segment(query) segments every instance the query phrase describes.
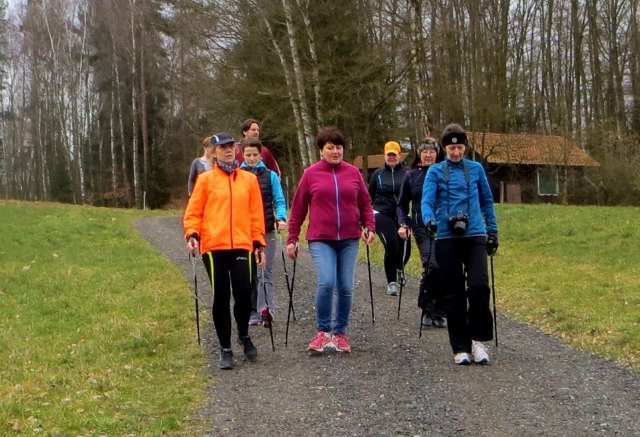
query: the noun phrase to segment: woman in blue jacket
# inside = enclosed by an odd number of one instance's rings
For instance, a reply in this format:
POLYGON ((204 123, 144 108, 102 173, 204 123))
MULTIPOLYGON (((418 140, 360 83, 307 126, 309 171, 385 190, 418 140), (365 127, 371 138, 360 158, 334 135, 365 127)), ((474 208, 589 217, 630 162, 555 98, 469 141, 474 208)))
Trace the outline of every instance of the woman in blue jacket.
POLYGON ((446 158, 443 162, 430 166, 423 186, 422 213, 426 231, 432 235, 437 232, 436 256, 444 288, 449 337, 456 364, 468 364, 472 361, 479 364, 489 363, 489 355, 483 342, 493 339, 493 317, 489 306, 490 290, 488 280, 487 255, 494 255, 498 245, 498 234, 492 193, 482 164, 464 158, 465 148, 468 143, 465 130, 459 124, 450 124, 443 130, 441 142, 446 151, 446 158))

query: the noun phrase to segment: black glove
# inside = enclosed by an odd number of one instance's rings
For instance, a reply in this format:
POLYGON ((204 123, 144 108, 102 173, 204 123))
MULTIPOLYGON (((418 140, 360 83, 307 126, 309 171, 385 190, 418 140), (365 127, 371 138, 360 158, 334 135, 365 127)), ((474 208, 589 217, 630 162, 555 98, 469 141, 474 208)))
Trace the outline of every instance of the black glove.
POLYGON ((425 225, 425 229, 428 236, 432 238, 436 236, 437 230, 437 225, 435 221, 433 220, 429 220, 425 225))
POLYGON ((489 256, 493 256, 496 252, 499 246, 498 235, 495 233, 489 233, 487 239, 487 252, 489 256))

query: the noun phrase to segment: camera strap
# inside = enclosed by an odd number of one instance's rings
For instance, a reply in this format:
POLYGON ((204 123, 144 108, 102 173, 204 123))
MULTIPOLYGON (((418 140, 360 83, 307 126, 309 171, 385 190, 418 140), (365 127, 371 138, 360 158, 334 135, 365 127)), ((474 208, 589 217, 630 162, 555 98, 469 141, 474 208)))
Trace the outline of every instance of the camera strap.
MULTIPOLYGON (((467 162, 463 157, 462 162, 466 185, 467 195, 467 214, 470 214, 470 177, 467 162)), ((449 167, 448 160, 445 159, 444 164, 444 177, 447 188, 447 217, 451 216, 450 215, 449 202, 449 192, 450 172, 449 167)))

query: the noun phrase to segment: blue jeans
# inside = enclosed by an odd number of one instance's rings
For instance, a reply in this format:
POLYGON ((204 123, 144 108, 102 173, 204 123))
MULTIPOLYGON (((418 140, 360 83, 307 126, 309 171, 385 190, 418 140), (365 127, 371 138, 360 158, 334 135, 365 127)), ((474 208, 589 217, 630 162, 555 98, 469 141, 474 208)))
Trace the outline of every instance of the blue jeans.
POLYGON ((317 319, 317 330, 337 334, 345 334, 348 326, 353 297, 355 270, 355 265, 359 248, 358 239, 335 241, 328 240, 320 241, 310 241, 309 248, 315 267, 317 279, 316 305, 317 319), (331 320, 334 301, 334 291, 337 295, 335 319, 331 320))

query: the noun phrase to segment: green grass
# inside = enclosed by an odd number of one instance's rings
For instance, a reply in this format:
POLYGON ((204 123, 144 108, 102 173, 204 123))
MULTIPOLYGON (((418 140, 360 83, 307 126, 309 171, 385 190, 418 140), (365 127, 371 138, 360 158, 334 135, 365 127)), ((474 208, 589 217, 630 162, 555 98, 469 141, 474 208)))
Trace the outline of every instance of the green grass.
MULTIPOLYGON (((0 435, 12 434, 57 436, 114 435, 128 436, 199 435, 206 425, 191 417, 206 400, 206 387, 212 383, 205 369, 205 358, 194 340, 191 291, 180 270, 141 238, 132 226, 137 218, 171 213, 70 206, 55 204, 0 201, 0 435)), ((498 205, 501 246, 495 258, 496 286, 499 310, 561 338, 566 343, 640 369, 640 252, 639 209, 631 208, 568 207, 539 205, 498 205)), ((417 277, 421 269, 416 249, 406 270, 417 277)), ((377 240, 371 252, 374 264, 382 265, 381 245, 377 240)))
POLYGON ((171 264, 136 233, 132 226, 136 218, 157 213, 59 205, 0 201, 0 357, 0 435, 12 431, 28 435, 188 435, 191 422, 187 418, 205 398, 204 389, 209 382, 204 371, 204 358, 194 341, 192 305, 188 286, 177 266, 171 264))
MULTIPOLYGON (((500 247, 494 260, 496 293, 498 310, 552 334, 568 344, 640 370, 640 237, 640 209, 619 207, 588 207, 545 205, 497 205, 497 212, 500 234, 500 247)), ((418 253, 415 247, 406 271, 419 276, 421 269, 418 253)), ((377 241, 371 252, 372 262, 382 265, 382 245, 377 241)), ((361 250, 360 257, 365 260, 365 252, 361 250)))

